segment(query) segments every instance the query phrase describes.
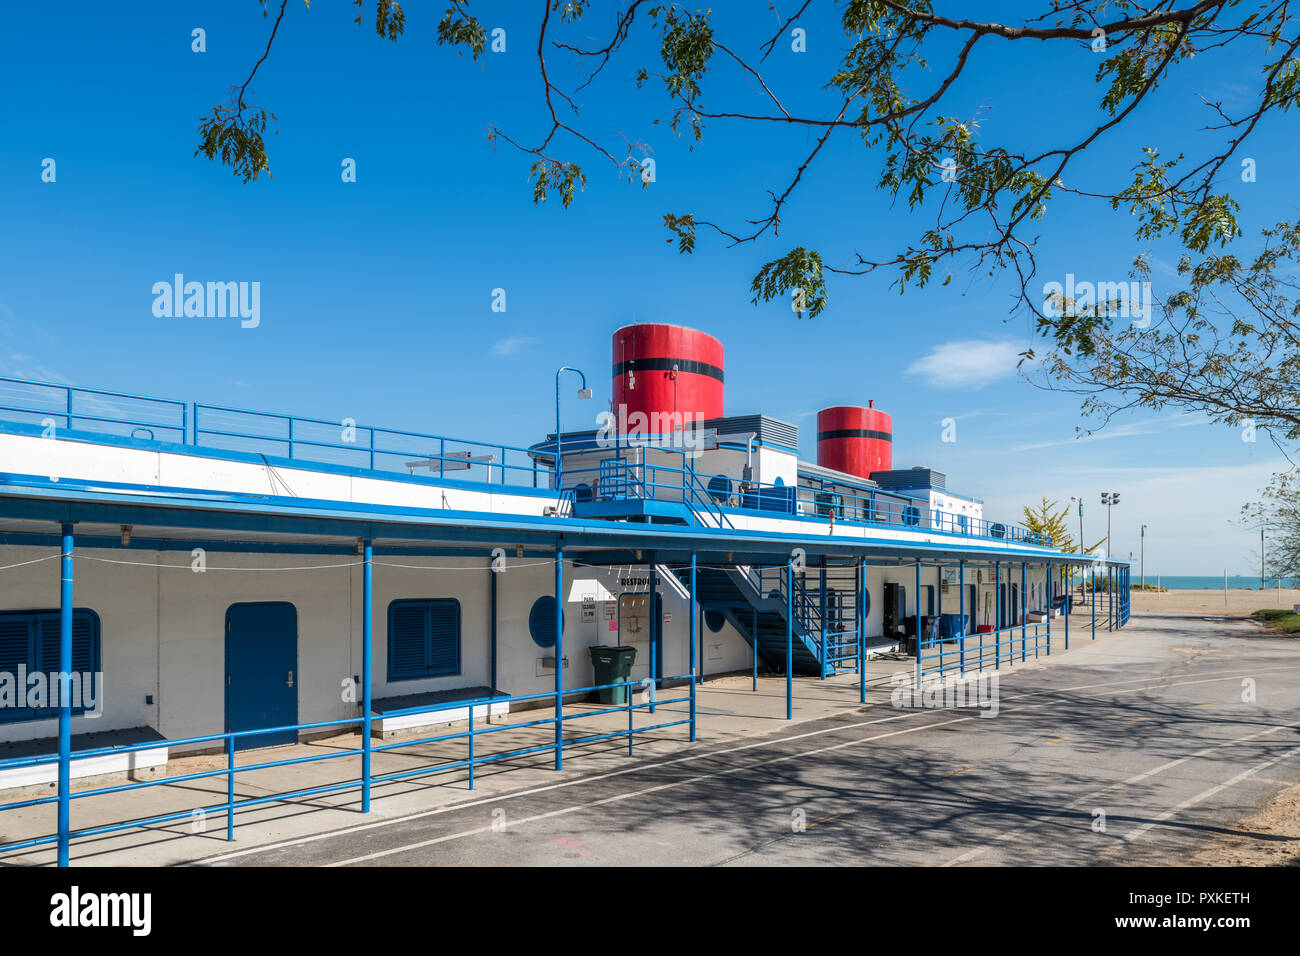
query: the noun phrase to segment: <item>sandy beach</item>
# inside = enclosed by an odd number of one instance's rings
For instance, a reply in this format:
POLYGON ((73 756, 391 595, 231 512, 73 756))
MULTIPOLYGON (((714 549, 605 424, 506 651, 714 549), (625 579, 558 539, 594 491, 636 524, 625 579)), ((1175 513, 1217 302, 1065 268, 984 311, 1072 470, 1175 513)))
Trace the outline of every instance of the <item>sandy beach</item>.
POLYGON ((1300 589, 1230 589, 1226 590, 1227 602, 1224 590, 1171 590, 1163 592, 1144 592, 1136 590, 1132 591, 1131 606, 1133 612, 1156 611, 1164 613, 1229 617, 1249 617, 1254 611, 1269 608, 1289 608, 1300 603, 1300 589))

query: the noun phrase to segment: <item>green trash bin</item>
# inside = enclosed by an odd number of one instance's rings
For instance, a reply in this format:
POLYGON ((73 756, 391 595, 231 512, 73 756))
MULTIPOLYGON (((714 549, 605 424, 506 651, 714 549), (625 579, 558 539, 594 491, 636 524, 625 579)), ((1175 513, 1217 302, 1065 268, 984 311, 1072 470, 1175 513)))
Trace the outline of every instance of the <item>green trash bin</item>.
POLYGON ((595 676, 595 684, 603 688, 597 692, 599 701, 604 704, 625 704, 627 700, 627 686, 609 687, 602 686, 627 681, 636 656, 636 648, 629 646, 615 646, 597 645, 589 648, 595 676))

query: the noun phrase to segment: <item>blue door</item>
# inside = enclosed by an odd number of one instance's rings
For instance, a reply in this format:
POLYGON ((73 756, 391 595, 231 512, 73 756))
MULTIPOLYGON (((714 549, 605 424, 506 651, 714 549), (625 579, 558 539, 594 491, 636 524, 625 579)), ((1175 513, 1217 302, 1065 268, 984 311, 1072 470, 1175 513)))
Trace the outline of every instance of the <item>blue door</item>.
MULTIPOLYGON (((226 621, 226 731, 231 732, 292 725, 297 723, 297 630, 296 607, 286 602, 234 604, 227 610, 226 621)), ((236 750, 297 742, 296 732, 291 730, 268 734, 252 735, 236 739, 236 750)))

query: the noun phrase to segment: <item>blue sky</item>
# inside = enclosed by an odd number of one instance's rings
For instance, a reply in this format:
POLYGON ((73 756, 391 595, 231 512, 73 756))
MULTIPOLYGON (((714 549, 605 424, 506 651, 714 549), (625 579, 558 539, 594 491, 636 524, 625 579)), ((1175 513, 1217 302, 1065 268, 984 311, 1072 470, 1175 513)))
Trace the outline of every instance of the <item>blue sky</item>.
MULTIPOLYGON (((567 426, 586 426, 608 398, 609 333, 631 320, 679 322, 717 334, 727 347, 727 412, 762 412, 798 423, 811 459, 816 408, 872 400, 895 416, 896 465, 926 464, 950 474, 950 488, 986 499, 988 514, 1018 521, 1023 503, 1083 495, 1088 544, 1105 534, 1099 491, 1119 490, 1114 552, 1138 551, 1138 526, 1148 523, 1147 567, 1152 574, 1251 573, 1258 563, 1254 533, 1231 524, 1239 509, 1284 462, 1274 447, 1175 413, 1132 415, 1083 440, 1076 399, 1038 390, 1014 375, 1014 355, 1032 336, 1025 319, 1013 316, 1008 281, 959 269, 948 287, 896 293, 888 276, 831 280, 832 306, 817 320, 798 320, 784 304, 750 305, 747 284, 759 265, 798 244, 821 249, 830 263, 896 251, 930 222, 875 192, 878 158, 848 136, 833 141, 792 199, 780 236, 730 250, 703 233, 695 256, 679 256, 660 224, 664 212, 688 212, 731 224, 766 213, 766 188, 783 188, 811 145, 806 131, 713 124, 693 153, 666 130, 663 95, 627 81, 649 51, 641 45, 607 67, 608 80, 583 92, 581 127, 606 141, 623 136, 645 143, 657 166, 651 189, 629 186, 581 146, 562 140, 556 149, 586 166, 591 182, 570 209, 531 203, 527 158, 485 137, 491 123, 529 142, 544 128, 536 59, 537 4, 478 5, 487 25, 506 28, 507 51, 472 62, 435 45, 436 6, 409 4, 407 34, 396 46, 353 24, 350 3, 294 1, 249 99, 276 112, 280 132, 269 140, 274 177, 247 184, 194 153, 198 119, 246 77, 270 30, 254 0, 127 6, 95 4, 8 5, 0 12, 3 130, 0 153, 0 374, 522 444, 552 429, 553 370, 565 363, 587 371, 599 401, 568 408, 567 426), (151 286, 180 272, 193 279, 260 281, 262 322, 253 330, 230 320, 155 318, 151 286), (940 442, 941 419, 957 418, 957 442, 940 442), (191 52, 192 28, 207 30, 207 53, 191 52), (357 160, 357 183, 340 181, 344 157, 357 160), (507 290, 506 313, 490 311, 493 288, 507 290), (56 159, 57 182, 40 181, 43 158, 56 159)), ((1096 118, 1095 54, 991 44, 977 54, 950 110, 978 116, 983 135, 1022 148, 1060 144, 1096 118)), ((1193 147, 1208 117, 1196 94, 1238 104, 1256 80, 1239 59, 1207 56, 1077 174, 1081 182, 1128 169, 1148 143, 1170 152, 1193 147)), ((1041 227, 1041 276, 1122 280, 1136 251, 1128 216, 1062 200, 1041 227)), ((829 107, 820 87, 842 42, 830 11, 807 16, 808 53, 779 43, 765 70, 792 106, 822 116, 829 107)), ((1247 232, 1297 209, 1281 126, 1273 124, 1242 152, 1259 162, 1258 182, 1234 186, 1247 232)), ((752 53, 798 5, 716 4, 720 34, 752 53)), ((707 102, 758 109, 761 98, 734 69, 706 79, 707 102)), ((587 32, 602 38, 613 24, 608 12, 589 14, 587 32)), ((1015 18, 1016 4, 991 4, 980 16, 1015 18)), ((1157 261, 1173 262, 1176 249, 1154 246, 1157 261)))

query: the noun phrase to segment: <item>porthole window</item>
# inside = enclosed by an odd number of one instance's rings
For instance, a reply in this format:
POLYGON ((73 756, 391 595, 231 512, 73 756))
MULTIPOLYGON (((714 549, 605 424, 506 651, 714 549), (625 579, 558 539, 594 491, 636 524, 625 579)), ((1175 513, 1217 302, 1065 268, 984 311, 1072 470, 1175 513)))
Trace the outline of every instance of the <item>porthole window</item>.
MULTIPOLYGON (((528 622, 530 635, 535 644, 543 648, 550 648, 555 646, 557 641, 556 628, 556 601, 553 595, 543 595, 534 602, 530 611, 528 622)), ((561 622, 561 627, 565 626, 563 616, 561 622)))

